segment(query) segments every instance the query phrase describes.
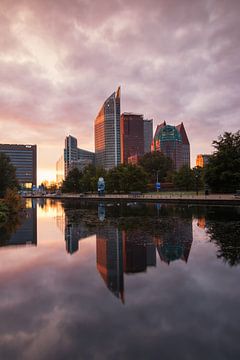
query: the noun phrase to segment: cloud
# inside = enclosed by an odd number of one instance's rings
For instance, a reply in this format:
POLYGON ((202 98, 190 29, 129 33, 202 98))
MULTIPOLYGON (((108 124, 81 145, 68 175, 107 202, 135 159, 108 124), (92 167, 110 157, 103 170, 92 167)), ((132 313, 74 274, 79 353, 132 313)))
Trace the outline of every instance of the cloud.
POLYGON ((135 111, 155 120, 155 125, 164 120, 172 124, 184 123, 190 138, 193 164, 197 153, 211 151, 211 141, 225 131, 236 131, 239 127, 239 117, 240 113, 237 96, 240 90, 240 73, 239 62, 240 28, 238 16, 240 8, 240 1, 207 0, 203 1, 177 0, 168 0, 130 1, 125 0, 105 1, 62 1, 55 2, 30 0, 26 1, 10 1, 2 0, 0 7, 1 24, 0 59, 0 123, 2 142, 26 142, 39 144, 39 167, 54 167, 57 156, 62 150, 64 138, 68 133, 78 137, 80 146, 90 149, 94 148, 93 129, 93 121, 102 103, 115 89, 118 85, 122 84, 122 111, 135 111), (54 143, 55 148, 54 159, 45 158, 46 149, 54 143), (22 128, 23 137, 19 138, 19 128, 22 128))

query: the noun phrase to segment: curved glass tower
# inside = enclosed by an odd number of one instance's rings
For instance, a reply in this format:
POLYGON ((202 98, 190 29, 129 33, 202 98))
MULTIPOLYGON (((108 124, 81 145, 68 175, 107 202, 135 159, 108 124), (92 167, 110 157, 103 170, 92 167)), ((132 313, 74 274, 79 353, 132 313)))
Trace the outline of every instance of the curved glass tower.
POLYGON ((96 166, 100 166, 106 169, 110 169, 120 164, 121 160, 120 141, 120 86, 104 103, 99 112, 95 120, 95 154, 96 166))

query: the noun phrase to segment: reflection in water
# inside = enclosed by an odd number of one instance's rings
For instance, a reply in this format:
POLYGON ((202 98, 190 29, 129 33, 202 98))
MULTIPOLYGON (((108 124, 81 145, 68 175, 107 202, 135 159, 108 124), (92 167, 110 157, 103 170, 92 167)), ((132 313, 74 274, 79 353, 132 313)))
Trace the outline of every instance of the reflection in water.
POLYGON ((185 261, 187 263, 190 252, 193 239, 192 230, 192 220, 188 221, 181 219, 176 219, 173 227, 171 231, 166 232, 160 237, 155 239, 157 245, 157 249, 161 260, 168 264, 173 261, 180 259, 185 261))
MULTIPOLYGON (((18 359, 52 360, 77 359, 158 359, 160 354, 163 359, 187 359, 201 359, 234 360, 239 358, 240 351, 239 336, 239 277, 240 273, 239 258, 239 213, 236 208, 201 207, 146 204, 136 203, 103 204, 79 202, 44 200, 38 208, 38 249, 24 248, 20 251, 12 247, 1 249, 0 274, 0 359, 18 359), (92 234, 96 234, 96 256, 94 238, 79 242, 92 234), (65 254, 64 244, 71 255, 65 254), (126 306, 122 306, 127 297, 126 306)), ((5 244, 14 243, 9 231, 5 237, 5 244)), ((22 230, 19 243, 31 238, 22 230)), ((23 228, 28 224, 34 234, 34 226, 22 221, 23 228)), ((36 213, 34 207, 32 215, 34 220, 36 213)))
POLYGON ((123 265, 123 244, 121 231, 111 225, 107 225, 97 230, 96 239, 96 254, 97 268, 101 276, 106 284, 108 288, 115 296, 119 298, 124 302, 123 265))
POLYGON ((197 226, 207 231, 205 232, 209 235, 210 241, 214 243, 217 247, 217 257, 222 259, 231 266, 234 266, 240 264, 240 217, 237 211, 231 215, 229 220, 226 215, 222 215, 221 211, 217 219, 213 219, 212 213, 205 215, 201 215, 198 219, 197 226))
MULTIPOLYGON (((166 224, 167 220, 163 221, 158 219, 154 226, 149 226, 149 219, 142 221, 140 229, 139 226, 139 204, 127 204, 128 210, 128 217, 121 216, 115 206, 108 206, 108 216, 106 219, 106 210, 104 202, 98 204, 97 212, 90 208, 86 210, 74 209, 66 205, 63 212, 61 208, 58 209, 58 214, 56 218, 58 226, 65 234, 66 250, 71 255, 79 250, 79 241, 93 235, 96 235, 96 256, 97 268, 108 289, 124 303, 124 274, 130 274, 146 272, 148 267, 156 267, 156 250, 157 248, 160 260, 169 264, 173 261, 180 259, 187 263, 193 239, 192 230, 192 219, 182 219, 177 218, 168 225, 166 231, 166 224), (136 213, 138 217, 132 218, 133 213, 136 213)), ((159 216, 160 207, 157 207, 157 216, 159 216)))
POLYGON ((0 246, 10 246, 29 245, 33 245, 37 246, 37 211, 36 204, 34 201, 30 204, 28 200, 26 208, 23 213, 16 217, 11 219, 11 222, 6 223, 5 225, 0 228, 0 246))

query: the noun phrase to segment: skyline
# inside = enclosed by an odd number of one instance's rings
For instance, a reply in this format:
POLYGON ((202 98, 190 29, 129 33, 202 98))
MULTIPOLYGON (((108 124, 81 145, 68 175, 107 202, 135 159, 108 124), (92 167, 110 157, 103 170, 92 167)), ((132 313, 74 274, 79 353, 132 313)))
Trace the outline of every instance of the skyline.
POLYGON ((107 1, 86 3, 82 1, 61 2, 1 0, 0 9, 0 27, 2 36, 0 42, 0 119, 1 143, 24 144, 38 144, 38 183, 45 179, 55 179, 55 164, 62 152, 65 137, 70 134, 78 138, 80 147, 93 152, 94 146, 94 120, 102 103, 118 85, 122 85, 122 112, 142 113, 146 119, 154 118, 154 128, 164 121, 174 126, 183 121, 191 144, 191 164, 194 165, 197 153, 211 153, 213 140, 226 131, 234 132, 238 130, 240 112, 238 103, 239 83, 239 43, 240 26, 238 19, 240 8, 240 1, 180 1, 135 1, 130 4, 126 1, 107 1))

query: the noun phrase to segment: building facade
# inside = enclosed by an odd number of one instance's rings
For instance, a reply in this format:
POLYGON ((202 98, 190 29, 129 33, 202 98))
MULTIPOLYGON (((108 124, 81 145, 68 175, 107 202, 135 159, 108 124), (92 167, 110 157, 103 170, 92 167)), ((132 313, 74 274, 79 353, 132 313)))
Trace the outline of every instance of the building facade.
POLYGON ((16 169, 16 176, 21 187, 24 188, 31 188, 37 185, 37 145, 26 145, 4 144, 0 144, 0 153, 6 154, 9 158, 12 164, 16 169))
POLYGON ((209 157, 212 155, 202 154, 198 154, 196 160, 196 165, 197 167, 201 167, 203 168, 208 163, 209 159, 209 157))
POLYGON ((151 151, 151 145, 153 138, 153 119, 145 119, 143 120, 144 126, 144 153, 147 153, 151 151))
POLYGON ((95 120, 94 130, 95 132, 95 156, 96 166, 100 166, 106 169, 110 169, 114 167, 119 165, 121 161, 120 140, 120 86, 104 103, 99 112, 95 120))
POLYGON ((144 128, 143 115, 136 114, 132 113, 122 113, 120 122, 121 144, 121 163, 127 164, 130 157, 135 156, 141 157, 144 153, 144 128))
MULTIPOLYGON (((95 164, 95 155, 93 152, 85 150, 78 148, 78 143, 76 138, 70 135, 68 136, 67 136, 65 140, 64 157, 64 176, 65 180, 68 174, 73 168, 78 168, 81 172, 87 165, 91 164, 95 164)), ((58 165, 60 165, 59 162, 58 165)))
POLYGON ((184 164, 190 167, 190 146, 189 142, 183 123, 177 126, 167 125, 165 121, 163 123, 157 126, 151 147, 151 151, 160 151, 166 156, 172 159, 173 165, 173 169, 178 171, 184 164))

